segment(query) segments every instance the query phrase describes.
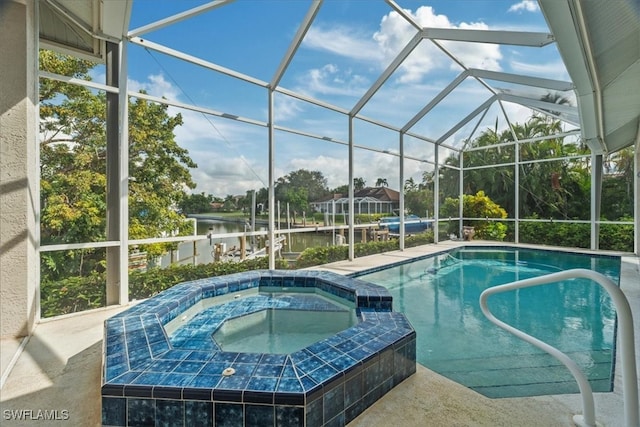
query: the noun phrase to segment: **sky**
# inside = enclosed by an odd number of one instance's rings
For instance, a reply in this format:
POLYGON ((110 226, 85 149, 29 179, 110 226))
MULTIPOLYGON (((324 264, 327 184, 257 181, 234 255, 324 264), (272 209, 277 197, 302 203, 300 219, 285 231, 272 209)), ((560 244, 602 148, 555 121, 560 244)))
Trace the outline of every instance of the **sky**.
MULTIPOLYGON (((348 111, 353 108, 417 31, 383 0, 325 0, 278 86, 348 111)), ((311 4, 311 0, 237 0, 197 16, 140 36, 144 39, 265 82, 271 81, 311 4)), ((440 41, 447 54, 429 40, 422 40, 360 112, 361 116, 401 128, 462 72, 461 66, 565 80, 570 80, 554 44, 540 48, 505 45, 440 41)), ((268 186, 268 135, 266 127, 252 125, 170 106, 169 114, 181 113, 185 124, 176 130, 176 140, 199 166, 191 171, 197 186, 193 191, 222 197, 268 186)), ((153 95, 265 123, 268 119, 268 97, 266 89, 130 43, 128 55, 129 90, 144 90, 153 95)), ((275 131, 275 179, 300 168, 322 171, 330 189, 348 183, 348 150, 349 130, 347 116, 276 92, 274 97, 275 125, 326 138, 319 139, 282 131, 275 131)), ((396 2, 423 27, 549 32, 543 15, 535 1, 487 0, 400 0, 396 2)), ((398 133, 357 118, 352 129, 356 146, 354 153, 354 176, 364 178, 367 185, 374 186, 378 178, 385 178, 391 188, 399 189, 399 156, 399 138, 398 133)), ((467 79, 410 130, 435 141, 490 97, 488 90, 474 79, 467 79)), ((202 1, 134 0, 130 28, 132 30, 206 3, 202 1)), ((425 161, 405 159, 405 179, 421 180, 422 172, 433 169, 434 147, 417 138, 405 137, 404 155, 425 161)), ((458 148, 466 139, 498 123, 500 128, 507 127, 501 109, 495 103, 479 123, 480 115, 444 142, 458 148)), ((504 103, 510 121, 522 123, 533 113, 522 106, 504 103)), ((493 86, 517 92, 524 88, 499 82, 489 82, 493 86)), ((449 154, 446 148, 439 153, 441 161, 449 154)))

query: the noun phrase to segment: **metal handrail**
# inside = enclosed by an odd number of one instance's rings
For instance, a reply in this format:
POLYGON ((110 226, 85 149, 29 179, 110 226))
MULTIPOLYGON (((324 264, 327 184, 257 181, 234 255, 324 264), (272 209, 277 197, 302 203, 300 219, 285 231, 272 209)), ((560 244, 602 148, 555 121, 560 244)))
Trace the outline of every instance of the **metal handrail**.
POLYGON ((549 353, 565 365, 570 371, 578 383, 582 398, 583 410, 583 415, 574 415, 573 420, 578 426, 592 427, 596 426, 593 394, 587 379, 574 361, 557 349, 511 326, 496 318, 490 311, 487 305, 487 299, 490 295, 522 288, 531 287, 574 278, 582 278, 589 279, 597 283, 607 291, 611 297, 617 312, 621 352, 625 422, 627 427, 640 427, 637 380, 632 313, 627 298, 617 285, 609 278, 597 272, 586 269, 574 269, 523 280, 486 289, 480 296, 480 306, 483 313, 491 322, 521 339, 549 353))

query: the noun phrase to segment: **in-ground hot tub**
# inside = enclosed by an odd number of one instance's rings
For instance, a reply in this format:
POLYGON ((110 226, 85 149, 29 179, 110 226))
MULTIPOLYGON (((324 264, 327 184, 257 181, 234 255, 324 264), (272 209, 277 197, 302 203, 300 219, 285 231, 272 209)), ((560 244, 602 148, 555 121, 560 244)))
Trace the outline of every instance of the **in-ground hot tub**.
POLYGON ((415 332, 404 316, 391 310, 392 300, 386 289, 363 281, 326 272, 310 271, 255 271, 182 283, 105 321, 102 393, 102 423, 106 426, 163 425, 252 426, 308 426, 345 425, 396 385, 415 372, 415 332), (245 345, 265 329, 265 323, 291 334, 292 347, 269 347, 269 341, 256 351, 245 345), (291 325, 304 320, 304 315, 320 316, 298 330, 291 325), (310 329, 318 329, 304 339, 296 342, 298 333, 304 335, 310 329))

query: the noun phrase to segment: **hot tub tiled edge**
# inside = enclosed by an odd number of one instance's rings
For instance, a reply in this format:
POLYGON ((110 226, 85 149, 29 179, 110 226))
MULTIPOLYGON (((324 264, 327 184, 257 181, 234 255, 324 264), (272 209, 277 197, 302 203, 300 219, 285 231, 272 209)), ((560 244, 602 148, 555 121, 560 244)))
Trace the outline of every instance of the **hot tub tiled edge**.
POLYGON ((386 289, 361 280, 321 271, 274 271, 262 270, 198 280, 177 285, 148 300, 142 302, 106 321, 103 346, 102 393, 102 423, 106 426, 160 425, 166 422, 172 425, 226 425, 230 419, 240 425, 317 426, 347 424, 392 388, 416 371, 415 332, 403 314, 392 312, 392 298, 386 289), (172 349, 163 326, 199 300, 261 286, 281 288, 314 287, 355 303, 361 319, 361 323, 289 355, 172 349), (233 367, 237 373, 227 378, 221 375, 225 367, 233 367))

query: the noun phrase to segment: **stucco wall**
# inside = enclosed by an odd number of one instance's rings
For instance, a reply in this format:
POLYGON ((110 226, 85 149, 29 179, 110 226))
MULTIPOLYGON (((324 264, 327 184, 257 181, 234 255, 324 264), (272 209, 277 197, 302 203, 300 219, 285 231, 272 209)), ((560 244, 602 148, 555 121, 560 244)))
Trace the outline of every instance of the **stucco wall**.
POLYGON ((39 166, 36 136, 37 76, 37 34, 35 30, 34 0, 1 0, 0 5, 0 310, 0 337, 24 336, 32 329, 38 308, 37 287, 39 276, 39 262, 36 249, 37 245, 36 215, 39 210, 38 189, 39 166))

